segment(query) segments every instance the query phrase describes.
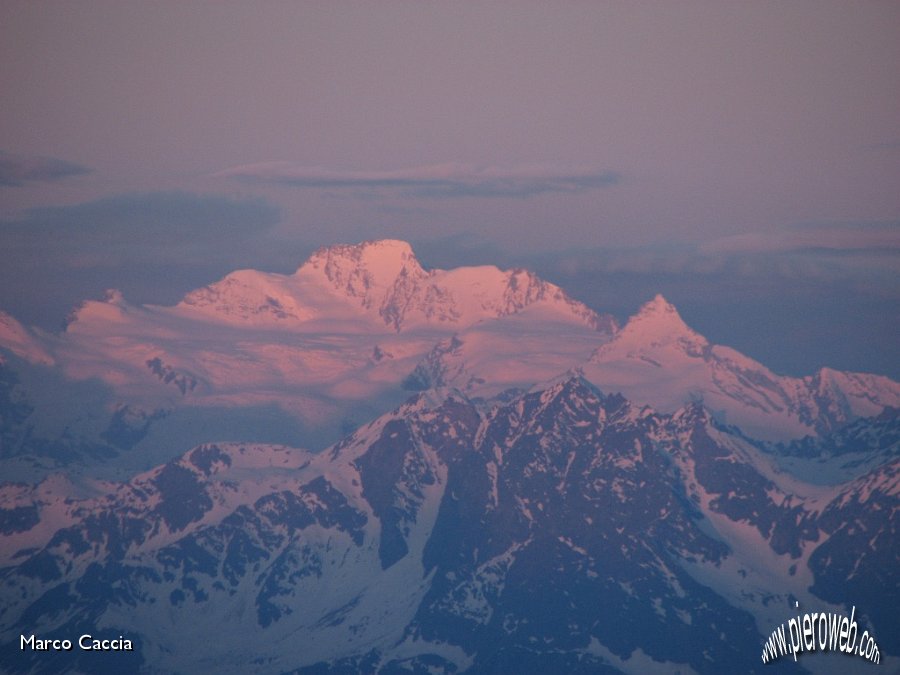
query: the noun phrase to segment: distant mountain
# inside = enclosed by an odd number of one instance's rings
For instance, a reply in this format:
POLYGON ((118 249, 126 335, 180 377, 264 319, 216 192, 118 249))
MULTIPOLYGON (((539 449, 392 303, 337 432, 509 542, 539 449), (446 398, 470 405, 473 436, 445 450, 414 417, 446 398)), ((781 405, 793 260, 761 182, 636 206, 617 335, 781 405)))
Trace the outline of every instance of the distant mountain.
POLYGON ((219 439, 286 443, 319 449, 404 400, 410 391, 452 386, 475 400, 509 396, 579 373, 607 393, 621 392, 632 400, 669 413, 688 402, 701 399, 721 423, 737 425, 747 436, 778 443, 822 434, 900 404, 900 385, 884 377, 825 369, 808 378, 783 377, 729 348, 712 344, 684 324, 674 307, 658 295, 620 329, 610 316, 599 315, 526 270, 503 271, 491 266, 425 271, 406 242, 387 240, 321 248, 291 276, 243 269, 190 294, 173 307, 134 306, 115 290, 102 301, 86 301, 74 311, 64 333, 56 335, 26 328, 9 315, 0 314, 0 457, 7 476, 32 481, 63 465, 75 470, 87 463, 117 480, 172 457, 173 449, 219 439))
POLYGON ((239 270, 167 307, 130 305, 117 290, 75 309, 63 334, 48 334, 0 313, 0 663, 3 672, 468 673, 671 673, 764 672, 758 658, 764 636, 802 607, 822 612, 857 608, 857 617, 878 640, 888 670, 897 670, 900 647, 891 629, 900 622, 897 520, 900 493, 900 384, 882 376, 824 370, 806 378, 785 377, 692 331, 662 295, 651 300, 621 327, 528 271, 478 267, 426 271, 405 242, 383 241, 320 249, 291 276, 239 270), (132 640, 137 649, 96 658, 88 652, 45 653, 19 649, 20 635, 75 638, 84 633, 132 640))
POLYGON ((763 636, 792 613, 794 600, 821 610, 853 605, 882 648, 889 668, 900 648, 892 633, 900 607, 896 511, 900 503, 896 457, 855 480, 833 486, 809 485, 779 471, 772 457, 721 425, 699 402, 668 415, 601 391, 577 376, 497 405, 476 404, 457 393, 423 392, 320 454, 267 445, 209 444, 120 484, 84 486, 77 496, 72 485, 55 477, 36 487, 3 486, 0 634, 9 672, 26 672, 36 667, 90 667, 84 654, 43 655, 12 648, 20 633, 63 636, 89 631, 130 636, 138 651, 110 657, 110 666, 171 672, 216 668, 222 672, 590 672, 765 672, 758 659, 763 636))
POLYGON ((900 385, 886 377, 868 374, 840 372, 825 368, 813 376, 798 378, 777 375, 759 363, 727 347, 712 344, 685 324, 675 308, 659 294, 581 363, 571 360, 571 354, 560 354, 551 341, 545 350, 526 346, 524 357, 511 347, 511 336, 500 336, 488 326, 475 326, 436 346, 417 368, 416 379, 432 386, 454 386, 469 393, 494 395, 504 388, 549 380, 554 375, 567 371, 580 374, 604 391, 624 393, 628 398, 669 413, 692 401, 702 401, 722 423, 737 425, 745 433, 758 439, 777 441, 821 435, 859 418, 877 415, 885 408, 900 406, 900 385))
POLYGON ((660 295, 640 309, 611 341, 597 349, 583 370, 586 377, 608 391, 621 391, 633 399, 647 403, 665 411, 672 411, 690 399, 700 400, 725 423, 734 424, 750 435, 769 440, 823 434, 857 418, 877 415, 887 406, 900 406, 900 385, 886 377, 859 373, 846 373, 824 368, 812 377, 796 378, 776 375, 764 366, 732 349, 712 344, 684 324, 676 309, 660 295))
MULTIPOLYGON (((198 314, 220 321, 256 324, 315 324, 331 321, 352 323, 399 332, 427 326, 452 326, 458 329, 486 320, 516 314, 536 304, 549 313, 559 313, 597 328, 610 328, 610 321, 570 298, 560 289, 525 270, 502 271, 493 266, 465 267, 449 270, 423 270, 408 242, 383 240, 354 245, 339 245, 320 249, 290 277, 247 270, 233 273, 216 283, 187 295, 177 308, 183 315, 198 314)), ((344 326, 328 332, 350 332, 344 326)))
MULTIPOLYGON (((209 440, 209 430, 249 440, 281 440, 321 447, 403 400, 416 385, 411 376, 417 364, 438 344, 473 326, 530 342, 523 359, 559 352, 557 361, 534 372, 543 377, 585 357, 616 328, 615 321, 568 297, 561 289, 524 270, 503 271, 491 266, 425 271, 407 243, 389 240, 320 249, 291 276, 243 270, 189 294, 174 307, 131 306, 118 291, 110 291, 104 301, 87 301, 74 311, 63 335, 32 333, 7 316, 0 325, 0 353, 9 353, 5 379, 17 381, 17 393, 35 412, 24 425, 6 432, 28 440, 0 449, 0 455, 44 455, 42 440, 54 440, 64 427, 71 438, 55 458, 113 454, 136 447, 151 461, 163 461, 170 448, 209 440), (65 417, 73 401, 98 400, 92 409, 65 417), (47 425, 46 416, 61 422, 47 425)), ((533 374, 521 370, 515 384, 534 385, 533 374)))

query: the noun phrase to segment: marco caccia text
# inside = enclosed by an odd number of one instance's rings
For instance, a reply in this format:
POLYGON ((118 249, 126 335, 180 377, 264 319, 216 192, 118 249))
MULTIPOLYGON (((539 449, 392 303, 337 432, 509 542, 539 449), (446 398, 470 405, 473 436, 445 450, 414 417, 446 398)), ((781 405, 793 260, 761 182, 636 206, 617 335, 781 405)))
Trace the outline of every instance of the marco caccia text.
POLYGON ((96 638, 89 634, 83 634, 74 642, 69 639, 41 639, 34 635, 28 636, 20 635, 20 650, 30 649, 34 651, 72 651, 76 646, 80 649, 86 651, 134 651, 132 641, 121 636, 114 638, 96 638))

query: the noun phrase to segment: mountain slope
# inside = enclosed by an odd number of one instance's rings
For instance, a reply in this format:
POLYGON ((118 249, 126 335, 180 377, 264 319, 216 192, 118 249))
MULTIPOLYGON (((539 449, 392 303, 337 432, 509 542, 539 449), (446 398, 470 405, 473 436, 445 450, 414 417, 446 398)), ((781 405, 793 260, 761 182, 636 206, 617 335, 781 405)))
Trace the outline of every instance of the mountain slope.
POLYGON ((407 242, 384 240, 353 245, 337 245, 319 250, 290 277, 247 270, 232 273, 221 281, 188 294, 176 309, 183 315, 199 314, 215 320, 261 325, 299 325, 331 321, 357 322, 369 328, 399 332, 425 327, 462 328, 478 322, 518 313, 535 304, 568 315, 572 320, 596 326, 605 321, 582 304, 568 298, 562 290, 524 270, 503 271, 491 266, 458 268, 453 270, 424 270, 407 242))
MULTIPOLYGON (((94 497, 73 498, 67 485, 5 486, 2 584, 7 601, 0 610, 0 638, 7 646, 24 630, 53 636, 83 629, 130 632, 139 646, 138 658, 158 669, 195 671, 215 662, 223 672, 391 672, 432 667, 447 672, 721 672, 724 667, 757 670, 761 637, 792 611, 791 598, 824 610, 854 603, 887 656, 900 650, 890 633, 899 604, 897 571, 896 514, 900 501, 897 459, 838 487, 808 485, 778 471, 771 457, 717 423, 699 403, 666 416, 617 395, 605 395, 578 377, 486 409, 457 394, 424 393, 362 428, 321 454, 261 445, 206 445, 94 497)), ((25 652, 10 670, 24 673, 42 658, 25 652)))
POLYGON ((599 347, 582 369, 583 375, 606 391, 623 393, 632 399, 670 413, 691 400, 701 400, 722 422, 736 425, 747 434, 765 440, 782 440, 827 432, 859 417, 875 416, 886 406, 900 406, 900 385, 885 377, 823 369, 814 376, 798 378, 777 375, 761 364, 729 348, 712 344, 685 324, 674 307, 660 295, 642 307, 610 341, 599 347))
POLYGON ((825 369, 806 379, 780 376, 734 350, 712 344, 685 325, 674 308, 660 296, 646 305, 620 330, 612 318, 597 314, 526 270, 503 271, 491 266, 426 271, 405 242, 387 240, 322 248, 290 276, 243 269, 188 295, 175 307, 135 306, 112 290, 103 301, 87 301, 75 311, 65 332, 58 336, 28 330, 6 315, 0 316, 0 355, 3 381, 14 382, 15 395, 0 423, 0 461, 7 457, 7 474, 29 480, 55 466, 106 457, 105 467, 120 477, 171 458, 173 450, 210 440, 209 429, 218 429, 215 438, 302 444, 319 448, 401 402, 410 390, 452 386, 475 398, 507 397, 577 371, 606 392, 619 392, 668 413, 693 400, 702 400, 721 422, 737 425, 747 435, 776 443, 821 434, 900 403, 900 385, 884 377, 825 369))
POLYGON ((715 345, 686 325, 675 308, 659 295, 641 308, 623 327, 597 340, 589 358, 581 358, 586 345, 578 335, 564 339, 547 339, 556 330, 551 321, 533 325, 523 316, 518 318, 519 330, 515 337, 494 331, 491 324, 480 324, 464 330, 436 345, 417 366, 412 379, 420 386, 453 386, 474 396, 494 396, 508 389, 527 389, 535 383, 551 381, 568 372, 581 374, 605 392, 621 392, 630 399, 669 413, 692 401, 703 401, 721 423, 732 424, 751 437, 769 441, 787 441, 807 436, 818 437, 862 417, 871 417, 900 404, 900 384, 879 375, 840 372, 825 368, 812 376, 800 378, 777 375, 763 365, 727 347, 715 345))
POLYGON ((67 456, 91 456, 78 448, 93 448, 105 456, 136 448, 146 459, 143 466, 170 458, 171 447, 187 447, 210 438, 202 436, 210 427, 236 439, 290 442, 302 435, 303 443, 322 448, 350 429, 403 401, 412 382, 408 377, 435 347, 461 331, 482 330, 493 337, 494 354, 530 328, 530 354, 561 352, 558 358, 532 374, 520 367, 515 385, 529 385, 585 357, 616 328, 614 321, 569 298, 562 290, 524 270, 503 271, 491 266, 425 271, 406 242, 388 240, 325 248, 317 252, 291 276, 244 270, 190 293, 176 307, 134 306, 114 290, 102 301, 85 301, 73 314, 65 332, 59 336, 33 335, 10 318, 0 325, 0 350, 20 355, 12 372, 35 414, 26 424, 28 438, 38 439, 26 446, 0 447, 0 457, 17 454, 42 455, 45 440, 52 443, 60 425, 82 435, 67 444, 67 456), (52 429, 42 424, 42 410, 63 418, 76 399, 74 383, 91 383, 102 402, 88 415, 80 411, 52 429))

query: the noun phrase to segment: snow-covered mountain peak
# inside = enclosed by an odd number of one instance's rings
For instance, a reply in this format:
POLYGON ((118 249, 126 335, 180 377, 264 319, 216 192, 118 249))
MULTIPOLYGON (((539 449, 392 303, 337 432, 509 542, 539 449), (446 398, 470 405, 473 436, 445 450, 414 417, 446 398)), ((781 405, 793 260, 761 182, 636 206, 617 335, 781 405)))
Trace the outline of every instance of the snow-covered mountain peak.
POLYGON ((710 427, 714 425, 714 417, 704 405, 702 401, 695 400, 687 403, 672 414, 672 419, 678 426, 688 429, 699 426, 704 427, 710 427))
POLYGON ((746 433, 764 440, 794 438, 822 433, 857 418, 877 415, 887 406, 896 406, 900 395, 900 385, 885 377, 824 369, 812 377, 798 378, 777 375, 761 364, 731 348, 712 344, 685 324, 674 307, 658 294, 653 300, 645 304, 610 341, 596 349, 584 368, 585 376, 606 391, 620 391, 634 401, 651 405, 662 412, 671 413, 688 401, 700 399, 717 420, 738 426, 746 433))
POLYGON ((66 331, 71 333, 80 332, 90 332, 92 327, 96 325, 122 324, 127 322, 134 308, 124 298, 122 292, 117 289, 108 289, 103 300, 85 300, 73 310, 67 319, 67 326, 66 331))
POLYGON ((86 301, 73 313, 67 333, 102 333, 114 325, 117 333, 128 323, 132 334, 154 332, 161 318, 181 325, 176 331, 194 331, 195 322, 226 324, 244 329, 274 329, 305 332, 362 334, 380 330, 399 333, 420 329, 458 330, 484 321, 507 317, 534 308, 542 320, 581 324, 609 334, 616 329, 612 317, 598 315, 583 304, 568 297, 561 288, 524 269, 501 270, 493 266, 463 267, 447 270, 422 268, 409 243, 393 239, 325 247, 313 254, 292 276, 249 269, 235 271, 207 286, 191 291, 174 307, 132 306, 116 291, 103 301, 86 301))
POLYGON ((638 313, 639 315, 641 314, 657 312, 678 312, 675 308, 661 293, 657 293, 653 298, 642 305, 638 313))
POLYGON ((381 240, 352 245, 340 245, 319 249, 293 276, 298 284, 311 284, 365 309, 383 323, 398 332, 418 326, 469 326, 481 321, 516 314, 533 305, 552 306, 560 313, 600 330, 608 328, 609 320, 600 317, 583 305, 571 299, 558 287, 523 269, 501 270, 494 266, 463 267, 447 270, 422 268, 408 242, 394 240, 381 240))
POLYGON ((203 315, 211 315, 220 319, 259 322, 303 321, 313 318, 314 312, 303 304, 289 288, 290 277, 247 269, 232 272, 218 282, 191 292, 179 303, 178 308, 203 315))
POLYGON ((546 299, 562 300, 567 299, 562 290, 552 284, 541 279, 530 271, 521 268, 517 268, 504 273, 506 283, 503 294, 503 305, 500 309, 501 312, 507 314, 516 312, 528 305, 546 299))
POLYGON ((661 294, 657 294, 653 299, 644 304, 634 316, 630 318, 623 330, 633 333, 647 336, 651 334, 655 337, 670 336, 676 336, 681 337, 686 335, 697 336, 687 325, 683 320, 674 305, 668 302, 661 294))
POLYGON ((609 343, 600 347, 592 358, 592 362, 602 361, 611 353, 626 353, 633 358, 638 357, 645 352, 657 351, 662 348, 683 352, 692 357, 700 356, 710 348, 707 340, 687 326, 674 306, 667 301, 662 295, 658 294, 650 301, 644 304, 640 309, 613 338, 609 343))
POLYGON ((309 264, 316 266, 322 262, 328 262, 337 263, 342 260, 355 265, 362 265, 372 268, 380 267, 391 271, 395 275, 404 263, 411 260, 418 266, 418 262, 410 244, 406 241, 393 239, 363 241, 358 244, 337 244, 323 247, 317 250, 304 265, 309 264))
POLYGON ((840 424, 859 416, 870 417, 880 414, 885 406, 900 407, 900 386, 888 377, 865 373, 843 372, 826 367, 821 369, 814 375, 803 378, 804 383, 808 386, 817 400, 827 403, 830 415, 840 424))
POLYGON ((362 298, 367 308, 381 294, 402 277, 421 279, 428 276, 419 263, 409 243, 398 240, 380 240, 351 245, 336 245, 322 248, 297 270, 297 277, 314 270, 324 275, 334 288, 354 297, 362 298))
POLYGON ((337 245, 319 249, 292 275, 268 273, 249 269, 232 272, 218 282, 190 292, 177 307, 191 316, 203 316, 232 323, 289 327, 316 319, 371 321, 373 313, 381 313, 382 307, 396 292, 397 287, 416 286, 430 276, 420 265, 408 243, 395 240, 381 240, 352 245, 337 245))

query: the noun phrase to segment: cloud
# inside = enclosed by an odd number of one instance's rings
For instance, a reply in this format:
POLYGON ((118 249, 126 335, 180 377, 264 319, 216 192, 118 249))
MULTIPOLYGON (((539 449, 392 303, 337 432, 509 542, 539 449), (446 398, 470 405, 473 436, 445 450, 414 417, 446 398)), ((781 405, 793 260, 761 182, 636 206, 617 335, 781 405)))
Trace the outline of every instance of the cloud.
POLYGON ((426 267, 448 269, 462 266, 485 265, 495 265, 502 268, 516 266, 518 261, 510 256, 501 245, 484 237, 481 233, 466 231, 429 238, 412 237, 410 241, 418 258, 426 267))
MULTIPOLYGON (((900 302, 900 223, 808 224, 791 226, 762 233, 746 233, 694 244, 665 242, 635 248, 580 248, 527 254, 506 262, 534 269, 566 288, 582 293, 585 301, 592 296, 600 299, 596 306, 631 311, 640 297, 651 297, 659 291, 674 298, 735 297, 771 293, 770 299, 777 299, 778 294, 801 289, 823 301, 832 293, 856 293, 872 302, 900 302)), ((454 248, 448 244, 446 255, 454 248)))
POLYGON ((53 327, 73 306, 85 298, 100 297, 108 287, 120 288, 129 300, 140 302, 174 302, 186 291, 209 282, 237 268, 257 266, 272 257, 269 233, 281 220, 281 210, 262 199, 235 199, 217 195, 197 195, 183 191, 126 194, 69 206, 34 208, 15 219, 0 220, 0 307, 27 321, 53 327))
POLYGON ((848 224, 840 223, 796 225, 766 232, 752 232, 720 238, 700 247, 701 252, 711 254, 780 252, 806 250, 828 250, 835 251, 876 250, 900 252, 900 222, 888 222, 884 223, 870 223, 848 224))
POLYGON ((544 164, 525 164, 506 167, 479 167, 472 165, 451 163, 381 171, 342 171, 318 167, 310 167, 291 162, 268 162, 233 167, 217 173, 217 177, 234 178, 245 182, 315 189, 388 191, 419 198, 447 198, 470 197, 495 198, 525 198, 548 193, 576 193, 617 184, 621 178, 617 173, 592 167, 572 167, 544 164))
MULTIPOLYGON (((644 302, 660 292, 677 307, 687 323, 714 342, 736 348, 781 373, 806 376, 823 366, 884 374, 900 379, 900 343, 896 339, 897 321, 900 316, 900 250, 893 241, 883 239, 885 226, 847 226, 845 235, 861 230, 868 236, 838 238, 831 227, 831 248, 807 246, 809 240, 780 240, 781 246, 742 239, 710 247, 664 244, 630 249, 590 249, 549 251, 508 261, 507 265, 525 266, 564 288, 571 295, 599 311, 610 312, 625 321, 644 302)), ((797 229, 822 235, 821 228, 806 226, 797 229)))
POLYGON ((0 186, 7 187, 20 187, 30 182, 48 182, 60 180, 71 176, 89 173, 92 169, 75 163, 55 158, 17 155, 0 151, 0 186))
POLYGON ((864 146, 864 149, 872 151, 893 151, 900 150, 900 139, 893 139, 864 146))
POLYGON ((46 251, 59 248, 76 253, 90 251, 108 259, 111 254, 132 259, 145 258, 150 255, 168 257, 179 252, 177 246, 227 246, 229 242, 250 237, 278 222, 281 214, 276 207, 261 199, 235 199, 214 195, 199 195, 183 192, 154 192, 125 194, 74 205, 33 208, 17 219, 0 221, 0 239, 12 244, 46 251))

